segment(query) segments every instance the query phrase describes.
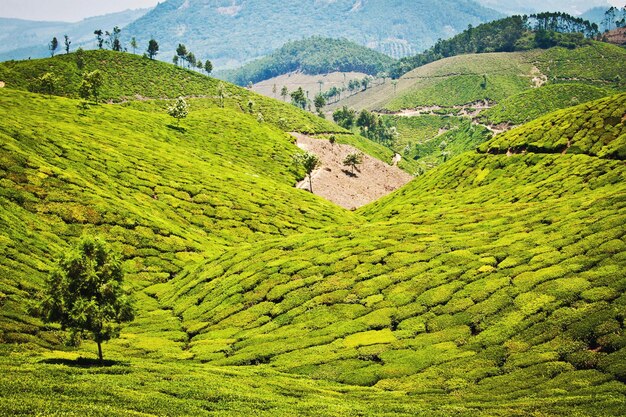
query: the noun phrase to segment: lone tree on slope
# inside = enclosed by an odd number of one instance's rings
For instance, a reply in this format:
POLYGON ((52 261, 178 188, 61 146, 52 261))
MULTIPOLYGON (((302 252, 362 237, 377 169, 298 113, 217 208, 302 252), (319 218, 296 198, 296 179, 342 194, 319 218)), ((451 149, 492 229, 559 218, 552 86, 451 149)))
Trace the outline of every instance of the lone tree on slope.
POLYGON ((363 154, 358 152, 357 152, 347 155, 343 162, 343 165, 351 167, 351 171, 353 175, 356 168, 358 172, 358 166, 362 164, 363 162, 363 154))
POLYGON ((183 97, 179 97, 174 105, 170 106, 167 111, 169 115, 176 119, 176 126, 178 126, 181 119, 187 118, 188 112, 188 105, 183 97))
POLYGON ((283 99, 283 101, 286 101, 286 98, 289 94, 288 88, 285 86, 283 86, 281 90, 280 94, 283 99))
POLYGON ((207 73, 207 75, 210 75, 213 70, 213 66, 211 61, 207 59, 205 62, 204 67, 204 69, 207 73))
POLYGON ((59 80, 54 74, 47 72, 37 79, 39 86, 39 92, 47 94, 51 97, 54 93, 59 80))
POLYGON ((64 42, 66 54, 69 54, 70 50, 70 46, 72 42, 71 41, 68 35, 64 35, 64 42))
POLYGON ((101 238, 83 237, 73 249, 66 253, 49 276, 46 285, 45 296, 40 306, 45 322, 60 323, 63 329, 70 331, 71 339, 77 345, 85 335, 90 335, 98 346, 98 357, 102 363, 103 357, 101 343, 119 336, 121 324, 134 320, 134 312, 130 301, 123 289, 123 273, 120 260, 101 238))
POLYGON ((50 51, 52 57, 54 57, 54 56, 59 45, 58 41, 56 37, 53 37, 53 38, 50 43, 49 42, 48 48, 50 51))
POLYGON ((154 39, 151 39, 149 42, 147 52, 148 57, 149 57, 152 61, 157 54, 158 54, 159 48, 158 42, 154 39))
POLYGON ((104 40, 103 36, 104 32, 100 29, 94 31, 94 35, 96 35, 97 45, 98 45, 98 49, 103 49, 104 40))
POLYGON ((309 179, 309 191, 313 194, 312 181, 312 172, 321 165, 321 161, 317 156, 313 154, 308 152, 303 152, 305 153, 295 154, 294 159, 295 163, 300 166, 303 167, 309 179))
POLYGON ((97 105, 99 96, 100 90, 104 83, 104 78, 102 72, 99 70, 95 70, 89 73, 85 73, 83 76, 83 79, 79 88, 79 96, 85 100, 88 100, 92 95, 97 105))

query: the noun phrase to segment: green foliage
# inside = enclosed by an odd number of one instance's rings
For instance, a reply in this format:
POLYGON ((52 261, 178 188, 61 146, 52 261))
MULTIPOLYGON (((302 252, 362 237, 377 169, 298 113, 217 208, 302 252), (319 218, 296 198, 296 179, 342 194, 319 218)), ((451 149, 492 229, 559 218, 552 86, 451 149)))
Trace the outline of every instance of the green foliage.
POLYGON ((577 105, 586 102, 596 100, 611 94, 608 90, 589 85, 579 84, 553 84, 530 90, 511 96, 502 101, 495 106, 482 112, 479 117, 485 122, 494 124, 509 123, 517 125, 525 123, 557 110, 577 105))
POLYGON ((308 100, 301 86, 298 89, 294 91, 290 94, 291 98, 292 104, 297 107, 304 110, 308 104, 308 100))
POLYGON ((155 58, 159 51, 159 46, 158 42, 154 39, 150 39, 148 43, 147 52, 148 56, 151 60, 155 58))
POLYGON ((305 40, 289 42, 270 55, 261 59, 245 65, 237 70, 229 71, 224 74, 226 79, 242 86, 247 85, 248 82, 256 83, 285 74, 298 71, 311 75, 324 74, 334 72, 358 72, 373 75, 388 70, 395 61, 388 56, 344 39, 336 39, 317 37, 313 37, 305 40))
POLYGON ((321 164, 320 159, 315 155, 309 152, 302 153, 298 153, 293 157, 295 164, 301 167, 309 178, 309 190, 313 193, 312 178, 312 174, 314 170, 318 168, 321 164))
POLYGON ((602 157, 622 160, 626 158, 626 128, 623 120, 626 103, 626 94, 621 94, 583 104, 573 108, 562 110, 536 120, 518 128, 496 137, 493 141, 481 145, 479 149, 483 152, 502 153, 509 151, 516 153, 531 152, 587 154, 602 157))
POLYGON ((496 52, 508 52, 560 46, 572 49, 590 44, 585 36, 590 38, 598 34, 597 26, 581 18, 572 16, 565 13, 557 12, 536 14, 529 16, 514 16, 482 24, 477 27, 470 26, 463 32, 450 39, 440 40, 432 47, 426 51, 418 55, 401 59, 392 69, 391 74, 393 78, 397 78, 416 68, 444 58, 465 54, 496 52))
POLYGON ((363 154, 356 152, 358 153, 352 153, 347 155, 343 161, 343 165, 351 168, 351 171, 354 175, 354 172, 355 168, 358 172, 358 166, 362 164, 363 162, 363 154))
POLYGON ((189 107, 187 103, 183 97, 179 97, 173 105, 169 107, 167 111, 170 116, 176 119, 178 125, 181 119, 187 118, 189 111, 189 107))
MULTIPOLYGON (((223 83, 224 97, 217 97, 217 82, 173 66, 137 59, 152 68, 173 68, 174 78, 196 80, 208 97, 194 98, 184 132, 166 126, 168 100, 146 100, 94 107, 80 114, 73 99, 44 97, 10 89, 2 90, 0 129, 0 344, 0 414, 69 413, 88 415, 168 414, 349 415, 588 416, 624 414, 624 323, 626 251, 626 169, 620 157, 623 132, 624 94, 554 113, 479 146, 490 153, 465 152, 453 157, 396 192, 352 214, 292 187, 301 174, 292 169, 292 157, 297 149, 287 131, 306 131, 344 143, 353 142, 389 158, 391 151, 290 106, 223 83), (101 233, 119 252, 138 306, 137 319, 108 344, 108 357, 123 361, 99 368, 80 367, 86 362, 72 360, 85 351, 44 351, 40 347, 60 347, 57 333, 26 313, 27 300, 36 298, 55 259, 82 233, 101 233), (574 131, 569 152, 561 154, 560 143, 574 131), (262 124, 246 109, 249 101, 265 120, 262 124), (527 153, 505 155, 512 141, 527 153)), ((450 117, 441 136, 458 134, 460 148, 482 135, 470 132, 471 120, 450 117)), ((436 119, 415 119, 397 125, 406 131, 437 135, 444 126, 436 119)), ((419 144, 440 153, 455 146, 452 140, 430 140, 419 144)), ((177 86, 164 85, 168 95, 177 86)))
POLYGON ((58 266, 50 275, 46 284, 46 296, 42 302, 41 307, 46 322, 60 323, 63 329, 69 329, 72 333, 72 340, 80 340, 81 335, 86 332, 91 334, 99 349, 99 358, 102 362, 101 343, 120 336, 120 324, 134 320, 134 313, 130 302, 123 291, 123 275, 121 262, 101 238, 84 237, 78 243, 75 248, 60 260, 58 266))

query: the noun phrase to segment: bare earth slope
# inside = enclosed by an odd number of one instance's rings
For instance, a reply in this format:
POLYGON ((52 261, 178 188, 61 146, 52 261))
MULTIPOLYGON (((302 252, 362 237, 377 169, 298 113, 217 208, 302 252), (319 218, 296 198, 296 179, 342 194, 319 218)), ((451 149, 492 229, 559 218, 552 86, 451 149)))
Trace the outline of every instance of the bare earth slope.
MULTIPOLYGON (((401 187, 412 180, 412 176, 398 168, 367 155, 363 155, 363 162, 352 175, 350 168, 342 165, 346 156, 359 151, 350 145, 332 144, 328 141, 317 139, 301 134, 295 135, 299 147, 318 156, 322 162, 320 169, 313 172, 313 193, 347 209, 355 209, 377 200, 401 187)), ((308 178, 298 184, 298 188, 309 190, 309 182, 308 178)))

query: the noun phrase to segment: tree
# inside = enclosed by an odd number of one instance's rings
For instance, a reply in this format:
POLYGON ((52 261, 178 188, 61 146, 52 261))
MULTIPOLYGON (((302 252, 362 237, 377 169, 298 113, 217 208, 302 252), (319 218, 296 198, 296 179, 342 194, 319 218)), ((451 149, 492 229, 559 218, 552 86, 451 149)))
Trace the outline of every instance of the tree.
POLYGON ((283 101, 286 101, 286 98, 289 94, 288 88, 285 86, 283 86, 281 90, 281 97, 283 97, 283 101))
POLYGON ((200 60, 198 60, 196 64, 196 67, 201 71, 203 70, 204 66, 203 62, 200 60))
POLYGON ((337 124, 346 129, 350 129, 354 126, 356 118, 356 111, 348 108, 347 106, 343 106, 343 108, 336 110, 333 114, 333 119, 337 124))
POLYGON ((313 194, 312 181, 312 172, 321 165, 321 162, 317 156, 313 154, 308 152, 300 153, 294 156, 294 162, 298 165, 302 167, 305 171, 309 179, 309 191, 313 194))
POLYGON ((207 73, 207 75, 210 75, 213 69, 213 66, 211 61, 210 60, 206 60, 204 64, 204 68, 207 73))
POLYGON ((154 39, 150 39, 147 50, 148 57, 149 57, 152 61, 157 54, 158 54, 159 48, 158 42, 154 39))
POLYGON ((47 279, 44 297, 40 305, 44 320, 50 323, 59 323, 64 330, 70 330, 71 340, 78 344, 84 335, 89 334, 97 344, 99 361, 103 361, 102 343, 119 336, 121 324, 134 320, 133 306, 123 288, 123 276, 122 265, 117 254, 113 252, 101 238, 83 237, 58 263, 47 279))
POLYGON ((196 64, 196 58, 194 53, 189 51, 186 57, 186 61, 188 62, 188 67, 194 67, 196 64))
POLYGON ((174 105, 170 106, 167 111, 169 115, 175 118, 177 122, 178 127, 180 120, 186 118, 188 114, 188 105, 183 97, 179 97, 174 105))
POLYGON ((361 80, 361 85, 365 91, 368 87, 370 85, 371 79, 368 77, 366 77, 361 80))
POLYGON ((315 107, 318 113, 320 113, 323 108, 326 104, 326 100, 323 94, 320 93, 315 97, 314 102, 315 107))
POLYGON ((302 108, 300 109, 305 109, 307 104, 307 99, 303 90, 301 86, 297 90, 291 93, 292 104, 297 107, 302 108))
POLYGON ((83 79, 79 88, 79 96, 84 99, 88 100, 92 95, 96 103, 98 102, 99 92, 104 83, 104 78, 102 72, 99 70, 94 70, 93 72, 83 74, 83 79))
POLYGON ((275 99, 278 97, 276 97, 277 91, 277 85, 275 84, 273 84, 272 92, 275 99))
POLYGON ((115 26, 112 32, 105 31, 105 35, 107 36, 106 44, 110 46, 113 51, 117 51, 118 52, 122 51, 122 45, 120 40, 120 36, 121 30, 118 26, 115 26))
POLYGON ((174 55, 172 59, 173 64, 177 66, 178 66, 179 60, 179 59, 178 55, 174 55))
POLYGON ((64 43, 66 54, 69 54, 70 50, 70 46, 72 42, 70 40, 68 36, 69 35, 64 35, 64 43))
POLYGON ((79 47, 76 52, 75 54, 76 64, 78 68, 78 69, 82 70, 84 68, 85 62, 85 51, 81 48, 79 47))
POLYGON ((224 108, 224 103, 226 96, 226 88, 223 82, 219 82, 218 86, 217 87, 217 91, 218 97, 220 101, 220 107, 223 108, 224 108))
POLYGON ((50 43, 49 42, 48 48, 50 51, 52 57, 54 57, 55 53, 58 48, 59 44, 57 39, 58 38, 54 37, 53 38, 50 43))
POLYGON ((133 50, 133 54, 135 54, 137 49, 138 45, 137 41, 135 37, 132 37, 130 43, 130 45, 133 50))
POLYGON ((96 36, 97 41, 98 49, 103 49, 104 40, 103 35, 103 31, 100 29, 96 30, 95 29, 94 33, 96 36))
POLYGON ((344 167, 345 166, 350 166, 353 175, 356 168, 358 172, 358 165, 361 165, 363 162, 363 154, 359 152, 355 152, 348 155, 346 157, 343 162, 344 167))
POLYGON ((55 90, 58 80, 52 73, 46 72, 41 76, 37 79, 39 86, 39 92, 48 94, 50 96, 54 95, 55 90))
POLYGON ((180 60, 184 63, 185 60, 186 62, 188 52, 185 45, 181 43, 180 42, 178 46, 176 49, 176 53, 180 60))

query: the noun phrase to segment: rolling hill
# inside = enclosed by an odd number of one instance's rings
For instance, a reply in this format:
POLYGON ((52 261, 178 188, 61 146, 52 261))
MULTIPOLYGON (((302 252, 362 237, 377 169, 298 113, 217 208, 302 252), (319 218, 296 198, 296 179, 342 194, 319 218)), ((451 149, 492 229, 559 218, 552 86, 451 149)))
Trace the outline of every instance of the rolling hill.
POLYGON ((440 60, 415 69, 397 80, 373 86, 366 91, 352 95, 330 105, 333 110, 346 106, 358 110, 365 109, 381 112, 401 134, 393 149, 421 166, 419 171, 427 170, 462 152, 473 149, 496 133, 507 130, 514 126, 531 121, 548 113, 626 90, 621 74, 626 71, 626 50, 614 45, 595 42, 590 45, 572 50, 558 47, 542 50, 461 55, 440 60))
POLYGON ((344 39, 333 39, 316 37, 300 41, 290 42, 268 56, 247 64, 239 69, 218 74, 218 76, 239 85, 246 86, 250 82, 254 84, 276 77, 296 72, 300 72, 309 75, 318 75, 339 72, 345 73, 356 72, 374 76, 380 73, 389 71, 395 60, 386 55, 344 39))
POLYGON ((161 59, 170 60, 178 44, 183 43, 201 59, 210 59, 218 69, 233 69, 253 60, 270 54, 289 41, 315 36, 345 38, 397 58, 414 54, 430 46, 439 38, 446 38, 462 31, 470 24, 476 25, 500 17, 499 13, 483 7, 471 0, 449 0, 434 2, 430 0, 409 1, 405 0, 386 1, 378 0, 297 1, 221 0, 167 0, 126 28, 126 36, 136 36, 141 44, 146 44, 152 35, 161 43, 161 59))
POLYGON ((329 122, 229 84, 224 104, 216 94, 218 82, 188 70, 126 54, 98 51, 87 53, 88 70, 100 69, 107 74, 103 97, 119 103, 83 106, 75 98, 75 56, 0 65, 0 74, 9 81, 0 98, 0 414, 163 415, 349 416, 354 415, 505 416, 618 416, 626 413, 626 337, 624 331, 626 242, 625 93, 554 113, 500 135, 473 151, 458 155, 380 200, 351 213, 293 186, 301 175, 289 161, 297 149, 287 132, 298 131, 360 143, 362 139, 329 122), (100 233, 120 252, 138 310, 137 320, 125 327, 120 338, 105 344, 108 366, 95 366, 92 342, 78 349, 61 346, 62 332, 28 313, 55 258, 84 233, 100 233), (69 83, 56 97, 26 92, 31 79, 50 70, 69 83), (175 127, 163 109, 181 90, 191 104, 190 116, 175 127), (131 78, 139 70, 144 79, 131 78))

